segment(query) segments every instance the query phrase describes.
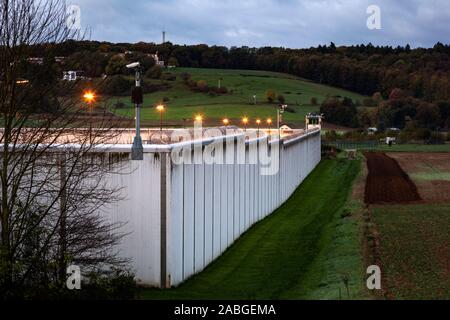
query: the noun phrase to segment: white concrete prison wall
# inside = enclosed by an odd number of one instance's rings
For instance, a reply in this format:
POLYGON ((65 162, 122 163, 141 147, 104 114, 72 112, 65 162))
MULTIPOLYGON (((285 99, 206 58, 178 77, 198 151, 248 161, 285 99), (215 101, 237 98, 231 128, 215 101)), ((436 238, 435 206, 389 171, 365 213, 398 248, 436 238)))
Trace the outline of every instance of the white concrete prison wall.
MULTIPOLYGON (((172 146, 152 146, 144 145, 144 161, 127 161, 122 175, 115 174, 107 178, 111 186, 122 188, 123 200, 104 208, 104 215, 112 222, 126 222, 122 231, 125 235, 118 247, 121 256, 130 259, 132 270, 141 284, 159 287, 176 286, 203 269, 220 255, 254 224, 268 216, 284 203, 321 160, 321 142, 320 131, 314 131, 302 136, 286 141, 280 145, 280 170, 274 175, 261 176, 259 165, 249 164, 249 147, 247 147, 245 164, 174 164, 171 157, 172 146)), ((124 145, 120 147, 110 148, 108 152, 130 152, 130 145, 124 145)))
MULTIPOLYGON (((171 165, 168 171, 167 226, 165 257, 167 263, 162 267, 161 287, 176 286, 191 276, 201 271, 210 263, 217 258, 247 230, 253 225, 269 215, 286 201, 321 160, 321 143, 320 130, 289 141, 280 146, 280 168, 276 175, 261 175, 259 165, 248 164, 249 150, 246 150, 246 164, 187 164, 171 165)), ((150 283, 157 284, 157 279, 150 283)))

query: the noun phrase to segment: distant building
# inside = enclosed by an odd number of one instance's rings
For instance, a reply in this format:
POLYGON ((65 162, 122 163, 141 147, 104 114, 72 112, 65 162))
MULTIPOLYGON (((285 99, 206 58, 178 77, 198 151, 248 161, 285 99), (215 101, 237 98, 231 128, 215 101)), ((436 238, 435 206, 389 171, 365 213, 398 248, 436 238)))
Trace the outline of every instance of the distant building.
POLYGON ((323 116, 319 114, 313 113, 308 113, 306 117, 306 129, 308 130, 317 128, 321 129, 322 124, 322 120, 323 116))
POLYGON ((290 134, 294 132, 294 130, 288 126, 286 125, 282 125, 280 128, 281 133, 286 134, 290 134))
POLYGON ((28 62, 32 64, 39 65, 43 65, 44 61, 44 58, 38 57, 31 57, 27 59, 28 62))
POLYGON ((379 130, 375 127, 371 127, 367 129, 367 131, 369 135, 373 135, 377 133, 378 131, 379 130))
POLYGON ((64 71, 63 74, 63 80, 66 81, 75 81, 86 78, 84 76, 84 72, 82 71, 64 71))
POLYGON ((165 62, 159 59, 158 52, 155 54, 150 54, 149 56, 153 58, 155 62, 155 65, 162 67, 166 66, 165 65, 165 62))
POLYGON ((56 56, 55 58, 55 62, 61 64, 62 64, 66 61, 67 57, 61 56, 56 56))

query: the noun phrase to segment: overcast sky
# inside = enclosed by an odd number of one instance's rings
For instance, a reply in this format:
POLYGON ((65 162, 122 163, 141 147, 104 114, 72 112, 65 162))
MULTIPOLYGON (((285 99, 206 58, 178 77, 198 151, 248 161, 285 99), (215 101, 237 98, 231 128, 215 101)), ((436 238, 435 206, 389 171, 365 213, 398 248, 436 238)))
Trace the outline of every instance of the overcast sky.
POLYGON ((445 0, 69 0, 69 4, 78 5, 81 10, 81 26, 91 31, 90 39, 117 42, 161 42, 161 33, 163 29, 167 32, 167 40, 177 44, 196 44, 203 43, 211 45, 238 46, 279 46, 295 48, 301 48, 327 44, 333 41, 337 45, 347 45, 373 42, 378 45, 405 45, 429 47, 437 42, 450 43, 450 0, 445 0), (381 10, 381 30, 370 30, 367 26, 367 9, 369 5, 377 5, 381 10))

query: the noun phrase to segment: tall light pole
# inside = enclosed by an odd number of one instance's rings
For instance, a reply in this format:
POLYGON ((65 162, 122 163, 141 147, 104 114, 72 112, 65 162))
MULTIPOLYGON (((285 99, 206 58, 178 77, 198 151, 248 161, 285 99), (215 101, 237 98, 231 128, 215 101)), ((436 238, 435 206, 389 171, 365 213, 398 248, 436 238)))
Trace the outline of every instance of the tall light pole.
POLYGON ((194 119, 195 124, 202 126, 203 124, 203 116, 201 115, 196 115, 194 119))
POLYGON ((132 160, 143 160, 143 148, 142 139, 140 133, 140 110, 142 106, 143 102, 143 93, 141 85, 141 76, 140 74, 141 70, 139 61, 128 65, 127 66, 128 69, 135 69, 135 86, 132 92, 132 101, 135 105, 136 121, 136 132, 133 143, 132 148, 132 160))
POLYGON ((155 108, 159 111, 160 115, 160 133, 162 133, 163 123, 163 113, 165 110, 165 109, 164 105, 159 105, 155 108))
POLYGON ((258 136, 259 136, 260 130, 261 121, 262 120, 258 119, 256 121, 258 129, 257 134, 258 132, 258 136))
POLYGON ((249 120, 247 117, 244 117, 242 120, 243 123, 245 128, 245 131, 247 131, 247 127, 249 120))
POLYGON ((268 120, 267 118, 267 122, 269 131, 269 137, 271 134, 271 130, 272 120, 270 117, 268 120))

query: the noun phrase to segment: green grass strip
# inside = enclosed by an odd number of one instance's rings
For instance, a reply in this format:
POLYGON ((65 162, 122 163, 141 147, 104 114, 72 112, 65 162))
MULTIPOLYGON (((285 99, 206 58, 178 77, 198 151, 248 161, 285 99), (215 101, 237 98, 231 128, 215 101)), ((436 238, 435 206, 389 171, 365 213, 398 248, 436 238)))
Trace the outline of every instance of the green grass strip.
POLYGON ((339 160, 323 160, 319 165, 288 201, 272 215, 257 224, 246 233, 227 251, 204 271, 190 279, 179 287, 167 290, 145 289, 142 293, 143 299, 280 299, 339 298, 336 282, 343 270, 359 269, 361 262, 359 251, 357 225, 353 222, 347 225, 343 225, 341 214, 347 201, 352 184, 360 169, 360 161, 339 160), (327 287, 328 291, 317 295, 327 287), (341 264, 341 268, 336 268, 336 264, 341 264))

